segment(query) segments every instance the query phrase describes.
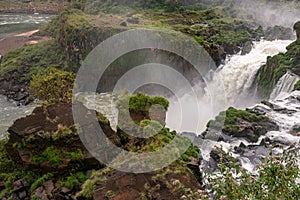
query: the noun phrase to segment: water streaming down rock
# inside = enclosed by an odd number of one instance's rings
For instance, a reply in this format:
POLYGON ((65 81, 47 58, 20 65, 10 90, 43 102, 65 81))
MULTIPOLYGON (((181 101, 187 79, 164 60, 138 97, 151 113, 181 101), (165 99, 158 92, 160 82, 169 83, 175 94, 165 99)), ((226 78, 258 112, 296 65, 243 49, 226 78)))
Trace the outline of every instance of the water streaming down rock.
MULTIPOLYGON (((221 111, 226 110, 230 105, 241 109, 258 103, 258 99, 253 94, 249 93, 249 88, 250 88, 258 70, 266 61, 268 56, 273 56, 279 53, 286 52, 286 47, 293 41, 285 40, 276 40, 274 41, 266 41, 254 42, 253 48, 249 54, 243 55, 234 55, 227 60, 225 65, 219 67, 217 71, 203 78, 206 80, 206 89, 205 87, 206 94, 202 95, 198 100, 198 106, 202 112, 200 113, 195 113, 195 108, 191 108, 189 101, 190 94, 185 94, 178 100, 170 99, 170 107, 167 116, 167 126, 179 132, 193 132, 199 134, 206 129, 206 123, 221 111), (181 124, 180 117, 177 116, 180 110, 191 110, 189 116, 180 116, 183 117, 188 117, 192 118, 199 117, 198 128, 197 130, 192 130, 188 127, 196 127, 190 124, 181 124), (181 105, 177 105, 180 99, 181 105)), ((199 87, 203 87, 203 84, 197 84, 194 89, 196 91, 200 91, 199 87)))
POLYGON ((229 102, 229 104, 238 107, 245 107, 253 105, 257 99, 253 98, 253 94, 249 94, 249 88, 251 87, 256 74, 259 69, 267 60, 267 56, 273 56, 277 54, 286 52, 286 47, 293 41, 285 40, 276 40, 274 41, 266 41, 254 42, 253 48, 249 54, 243 55, 235 55, 230 58, 224 66, 222 66, 219 72, 220 76, 223 81, 225 93, 229 102), (254 100, 248 101, 250 96, 254 100))
POLYGON ((290 94, 294 88, 294 86, 300 78, 300 77, 290 72, 287 72, 284 76, 280 78, 280 79, 273 90, 270 96, 270 99, 273 100, 278 100, 283 98, 290 94))

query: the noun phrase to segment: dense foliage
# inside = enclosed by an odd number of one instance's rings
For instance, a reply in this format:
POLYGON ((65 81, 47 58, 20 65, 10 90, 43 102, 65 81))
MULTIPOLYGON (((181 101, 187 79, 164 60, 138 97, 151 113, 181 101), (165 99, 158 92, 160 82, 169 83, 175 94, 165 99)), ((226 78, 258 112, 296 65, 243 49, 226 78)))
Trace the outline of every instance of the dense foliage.
POLYGON ((30 82, 31 93, 33 97, 50 102, 71 102, 72 96, 73 84, 75 80, 75 76, 73 73, 60 70, 53 68, 47 68, 47 69, 39 71, 36 75, 33 76, 31 81, 30 82))
POLYGON ((266 158, 263 164, 258 166, 257 167, 258 173, 252 174, 244 169, 240 169, 240 167, 229 154, 224 154, 219 165, 220 169, 219 174, 209 177, 209 184, 214 193, 215 199, 226 199, 230 200, 245 199, 299 199, 300 195, 300 186, 297 182, 300 177, 300 172, 297 160, 299 157, 298 153, 299 149, 294 147, 286 151, 286 149, 282 155, 273 155, 271 150, 270 156, 266 158))

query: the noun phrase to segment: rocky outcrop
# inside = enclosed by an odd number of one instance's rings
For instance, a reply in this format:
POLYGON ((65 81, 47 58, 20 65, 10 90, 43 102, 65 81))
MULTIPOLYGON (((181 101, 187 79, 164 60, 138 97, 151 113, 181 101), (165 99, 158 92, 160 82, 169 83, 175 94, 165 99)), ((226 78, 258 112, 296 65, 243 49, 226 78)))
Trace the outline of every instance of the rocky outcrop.
MULTIPOLYGON (((6 192, 5 197, 11 197, 15 199, 75 199, 75 195, 80 199, 90 199, 94 197, 96 199, 139 199, 145 195, 150 198, 167 198, 171 194, 173 199, 179 199, 183 196, 192 195, 185 190, 191 190, 198 194, 197 190, 202 179, 197 163, 197 156, 199 152, 193 146, 184 155, 185 161, 181 158, 169 166, 161 170, 154 172, 139 174, 133 174, 115 171, 107 168, 103 169, 103 165, 88 152, 79 137, 78 132, 74 124, 71 104, 54 104, 38 107, 28 116, 17 120, 8 130, 9 134, 9 139, 6 143, 2 151, 3 155, 1 159, 9 159, 6 163, 15 166, 8 171, 0 165, 0 173, 6 173, 0 179, 0 191, 6 192)), ((109 121, 98 112, 97 117, 98 122, 108 139, 116 145, 129 151, 134 151, 138 145, 140 147, 139 152, 148 151, 150 147, 158 148, 176 134, 165 129, 152 138, 148 139, 138 139, 131 136, 126 133, 119 128, 116 132, 111 129, 109 121)), ((92 111, 84 107, 81 103, 77 103, 75 108, 80 109, 84 119, 89 119, 92 111)), ((133 166, 139 166, 139 163, 132 163, 133 166)), ((89 120, 87 120, 85 125, 89 126, 89 120)), ((97 138, 93 138, 91 142, 95 142, 97 138)))
MULTIPOLYGON (((259 137, 266 134, 269 131, 275 130, 279 130, 279 127, 267 117, 260 113, 255 110, 238 110, 232 107, 224 112, 222 112, 217 116, 215 120, 211 120, 207 125, 208 129, 203 133, 204 139, 209 139, 211 134, 215 135, 214 132, 219 131, 228 136, 240 138, 243 138, 252 143, 257 142, 259 137)), ((219 135, 217 141, 225 140, 225 136, 219 135)))
MULTIPOLYGON (((29 104, 32 100, 30 97, 29 92, 29 87, 28 83, 23 83, 25 84, 19 83, 20 74, 23 74, 18 70, 14 70, 9 73, 7 73, 0 77, 0 94, 3 95, 7 96, 10 99, 12 99, 19 102, 20 104, 25 105, 29 104)), ((28 72, 23 72, 23 73, 27 73, 28 72)))
POLYGON ((52 104, 54 105, 40 107, 36 108, 31 115, 17 120, 8 130, 10 134, 8 143, 6 144, 6 148, 9 155, 16 164, 18 168, 28 168, 35 172, 41 173, 55 172, 64 173, 69 170, 75 165, 80 169, 85 170, 97 168, 101 166, 97 160, 93 158, 83 145, 74 126, 72 111, 72 106, 67 104, 52 104))

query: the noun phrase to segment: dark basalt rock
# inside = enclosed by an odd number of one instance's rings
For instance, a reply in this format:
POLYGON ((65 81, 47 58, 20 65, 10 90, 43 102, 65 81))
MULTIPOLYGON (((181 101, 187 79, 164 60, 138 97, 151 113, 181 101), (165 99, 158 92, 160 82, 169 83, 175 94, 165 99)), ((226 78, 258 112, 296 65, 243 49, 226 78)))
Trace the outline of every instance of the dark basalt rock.
POLYGON ((252 44, 253 45, 251 41, 249 41, 245 43, 242 49, 241 55, 245 55, 251 52, 252 48, 252 44))
POLYGON ((298 135, 300 132, 300 123, 296 124, 292 127, 292 128, 290 132, 290 134, 294 135, 298 135))
MULTIPOLYGON (((34 171, 44 173, 48 172, 63 173, 71 168, 73 164, 78 164, 79 169, 86 170, 96 168, 96 169, 102 166, 86 149, 80 139, 74 124, 72 112, 72 105, 68 104, 53 104, 53 105, 38 107, 34 110, 32 114, 26 117, 16 120, 14 124, 8 129, 10 136, 8 143, 6 144, 6 148, 10 156, 17 165, 18 168, 27 167, 34 171), (50 147, 58 151, 63 152, 76 152, 80 150, 82 153, 82 157, 76 161, 65 157, 62 153, 61 158, 61 162, 57 164, 50 163, 46 161, 37 164, 35 158, 41 157, 44 151, 50 147), (63 134, 58 135, 59 128, 63 134), (17 149, 16 146, 20 146, 17 149)), ((114 132, 109 126, 102 124, 108 134, 114 134, 114 132)))
POLYGON ((246 139, 247 141, 252 142, 257 142, 260 136, 265 134, 269 131, 274 130, 279 130, 279 127, 273 122, 265 122, 257 124, 252 123, 247 121, 240 121, 238 126, 239 126, 238 130, 236 131, 232 131, 229 129, 225 129, 224 132, 225 134, 230 135, 233 137, 241 137, 246 139))

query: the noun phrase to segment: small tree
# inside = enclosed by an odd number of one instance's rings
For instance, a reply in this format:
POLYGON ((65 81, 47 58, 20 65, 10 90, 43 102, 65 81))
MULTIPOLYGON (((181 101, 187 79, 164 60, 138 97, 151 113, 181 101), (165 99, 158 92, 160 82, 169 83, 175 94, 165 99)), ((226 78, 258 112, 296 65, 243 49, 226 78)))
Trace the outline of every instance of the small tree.
POLYGON ((54 102, 59 102, 70 103, 72 98, 72 94, 73 84, 75 80, 75 75, 72 73, 56 69, 51 67, 44 70, 39 71, 36 75, 33 76, 31 81, 30 84, 31 94, 34 98, 38 98, 38 99, 47 101, 51 103, 54 102))

